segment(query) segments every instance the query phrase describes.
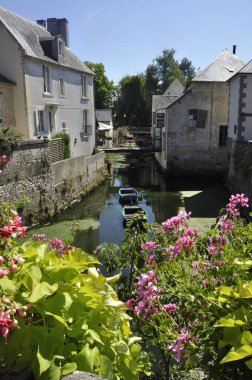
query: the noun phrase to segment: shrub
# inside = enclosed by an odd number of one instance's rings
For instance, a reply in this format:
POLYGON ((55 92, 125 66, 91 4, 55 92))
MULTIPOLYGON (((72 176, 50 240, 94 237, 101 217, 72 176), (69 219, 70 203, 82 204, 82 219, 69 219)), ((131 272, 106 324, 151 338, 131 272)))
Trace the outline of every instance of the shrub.
POLYGON ((10 156, 15 148, 18 147, 21 141, 21 135, 10 128, 9 127, 5 127, 0 129, 0 154, 4 154, 8 156, 10 156))

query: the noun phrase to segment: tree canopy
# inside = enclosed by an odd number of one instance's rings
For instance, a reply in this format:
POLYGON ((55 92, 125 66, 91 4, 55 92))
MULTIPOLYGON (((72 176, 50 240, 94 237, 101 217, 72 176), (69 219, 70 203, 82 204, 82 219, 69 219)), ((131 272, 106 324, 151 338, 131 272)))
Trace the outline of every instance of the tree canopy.
POLYGON ((149 64, 144 72, 134 76, 127 75, 122 78, 117 87, 113 82, 109 80, 105 74, 105 69, 103 63, 98 63, 84 62, 94 71, 95 105, 95 109, 109 108, 113 107, 115 119, 115 123, 119 126, 127 126, 145 127, 151 124, 152 104, 152 95, 163 94, 175 78, 179 79, 184 86, 188 86, 196 71, 190 60, 185 57, 179 62, 175 57, 175 49, 166 49, 149 64))
POLYGON ((111 108, 113 104, 114 95, 115 93, 115 86, 114 82, 109 80, 107 76, 105 74, 105 68, 103 64, 101 63, 94 63, 87 61, 86 60, 85 64, 94 72, 94 88, 95 104, 95 108, 98 109, 102 109, 111 108))

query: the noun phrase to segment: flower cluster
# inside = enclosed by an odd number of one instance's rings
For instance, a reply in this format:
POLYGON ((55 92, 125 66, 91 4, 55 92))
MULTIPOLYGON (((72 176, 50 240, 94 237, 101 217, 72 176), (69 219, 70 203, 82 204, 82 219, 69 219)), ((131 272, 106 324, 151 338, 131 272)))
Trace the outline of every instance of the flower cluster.
POLYGON ((165 233, 172 230, 176 230, 178 231, 181 227, 185 225, 187 226, 187 223, 190 218, 191 213, 189 211, 189 213, 181 211, 180 211, 178 215, 166 220, 166 221, 162 223, 163 231, 165 233))
POLYGON ((4 257, 2 256, 0 256, 0 263, 1 267, 3 264, 4 266, 0 268, 0 278, 2 278, 5 276, 11 274, 9 273, 13 273, 17 272, 19 265, 23 263, 24 261, 24 259, 17 255, 15 255, 15 256, 4 259, 4 257))
POLYGON ((215 236, 210 236, 209 240, 210 244, 208 248, 208 252, 210 256, 220 254, 223 252, 223 247, 227 245, 228 244, 228 240, 226 236, 221 234, 219 234, 215 236))
POLYGON ((57 238, 54 238, 49 241, 49 249, 55 250, 55 253, 60 256, 66 254, 68 254, 69 250, 71 250, 75 248, 71 245, 64 245, 64 244, 61 240, 57 238))
POLYGON ((28 310, 29 309, 31 305, 25 305, 23 306, 14 301, 10 300, 9 298, 3 297, 0 301, 0 334, 4 339, 7 344, 7 339, 9 335, 14 328, 19 328, 19 326, 18 321, 14 318, 17 316, 22 317, 26 317, 28 310))
POLYGON ((157 282, 157 276, 155 271, 151 270, 146 274, 142 274, 138 277, 138 281, 135 285, 138 293, 137 297, 129 300, 125 303, 126 307, 131 310, 137 315, 141 315, 146 319, 160 312, 159 301, 158 303, 161 290, 160 288, 156 286, 157 282))
POLYGON ((241 194, 232 195, 229 199, 229 203, 227 205, 226 209, 229 214, 234 218, 237 218, 239 215, 240 217, 240 212, 239 208, 240 206, 245 207, 249 207, 248 201, 248 197, 246 197, 243 193, 241 194))
POLYGON ((45 234, 33 234, 31 237, 31 239, 36 241, 41 242, 46 241, 46 237, 45 234))
POLYGON ((171 344, 173 345, 169 345, 168 348, 172 351, 174 359, 179 363, 180 363, 182 355, 183 356, 185 356, 186 352, 186 345, 190 344, 191 340, 191 338, 188 332, 183 332, 185 333, 180 334, 178 338, 171 344))
POLYGON ((196 244, 196 239, 200 234, 199 230, 196 228, 188 227, 183 230, 182 234, 177 240, 175 245, 173 246, 168 247, 168 256, 169 254, 174 257, 178 256, 182 251, 188 253, 193 246, 194 248, 195 242, 196 244))
POLYGON ((17 212, 11 210, 11 216, 6 225, 5 225, 1 228, 0 229, 0 236, 8 238, 9 237, 15 237, 13 238, 20 237, 24 237, 26 234, 26 230, 27 228, 23 225, 21 217, 18 216, 17 212))

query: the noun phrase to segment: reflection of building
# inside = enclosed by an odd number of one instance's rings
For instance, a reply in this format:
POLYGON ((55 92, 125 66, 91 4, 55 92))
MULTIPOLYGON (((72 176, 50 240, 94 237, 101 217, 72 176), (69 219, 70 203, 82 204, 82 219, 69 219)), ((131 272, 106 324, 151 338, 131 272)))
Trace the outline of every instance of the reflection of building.
POLYGON ((95 114, 97 123, 97 135, 96 137, 97 141, 97 145, 103 146, 104 147, 111 148, 113 144, 113 127, 112 114, 112 110, 110 109, 103 109, 99 110, 95 110, 95 114))
POLYGON ((65 18, 61 19, 51 18, 44 20, 40 20, 36 23, 19 16, 0 7, 0 80, 1 104, 0 114, 2 126, 10 126, 20 133, 27 139, 35 139, 43 137, 51 138, 56 132, 65 132, 70 134, 71 152, 73 157, 83 154, 92 155, 95 144, 93 84, 93 72, 77 58, 69 48, 68 22, 65 18))
POLYGON ((195 174, 203 173, 212 174, 222 173, 227 170, 227 156, 225 144, 226 144, 228 116, 228 87, 226 81, 245 64, 236 55, 226 50, 224 50, 207 68, 200 72, 194 77, 189 86, 182 94, 160 111, 156 111, 156 115, 162 112, 164 118, 163 125, 159 128, 162 151, 156 154, 156 158, 162 168, 178 173, 195 174))

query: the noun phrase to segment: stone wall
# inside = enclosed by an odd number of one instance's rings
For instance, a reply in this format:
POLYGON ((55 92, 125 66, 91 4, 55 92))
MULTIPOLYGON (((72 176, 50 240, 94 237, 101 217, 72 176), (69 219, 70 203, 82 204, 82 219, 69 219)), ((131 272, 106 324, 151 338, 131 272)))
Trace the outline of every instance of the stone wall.
POLYGON ((29 201, 21 210, 24 222, 27 226, 35 225, 47 220, 57 212, 68 207, 72 203, 81 199, 81 197, 94 188, 105 179, 105 153, 102 152, 91 157, 82 156, 65 160, 51 164, 49 142, 47 141, 34 140, 23 143, 14 153, 10 161, 6 166, 4 171, 0 176, 0 194, 1 200, 6 199, 10 199, 16 201, 28 196, 29 201))
POLYGON ((230 146, 230 161, 228 177, 228 184, 229 188, 232 193, 245 193, 249 198, 251 203, 252 197, 252 141, 244 140, 234 141, 231 143, 229 140, 230 146))

